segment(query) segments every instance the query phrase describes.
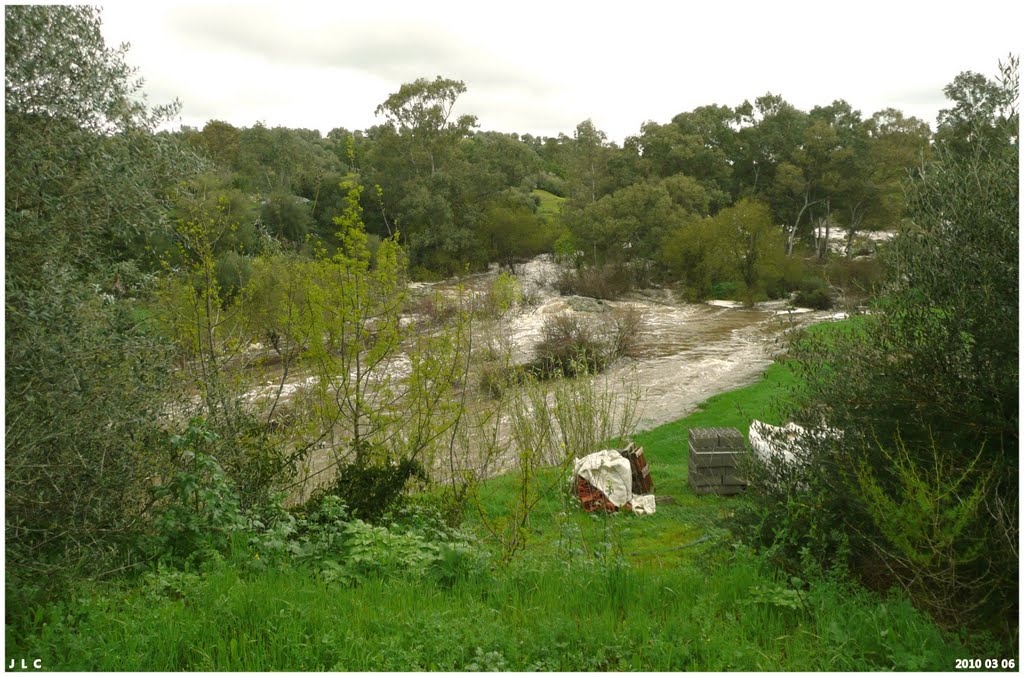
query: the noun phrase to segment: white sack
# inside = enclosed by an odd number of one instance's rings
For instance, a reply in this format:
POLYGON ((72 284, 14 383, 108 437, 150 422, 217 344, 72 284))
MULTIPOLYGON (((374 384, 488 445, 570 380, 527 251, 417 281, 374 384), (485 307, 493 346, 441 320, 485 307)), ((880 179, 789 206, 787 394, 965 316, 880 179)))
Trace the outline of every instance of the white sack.
POLYGON ((826 427, 819 429, 809 430, 794 423, 790 423, 783 427, 774 426, 755 420, 751 424, 749 431, 749 441, 752 449, 763 462, 769 462, 772 457, 780 457, 787 465, 801 461, 801 447, 804 440, 811 439, 834 439, 838 440, 842 438, 841 432, 835 429, 826 427))
POLYGON ((653 514, 656 510, 656 500, 655 495, 651 494, 634 496, 632 503, 633 512, 638 515, 653 514))
POLYGON ((574 464, 573 482, 574 486, 577 477, 581 477, 605 494, 610 502, 618 508, 633 500, 632 489, 632 475, 629 461, 623 457, 615 450, 603 450, 589 455, 581 459, 575 459, 574 464))
POLYGON ((754 453, 765 463, 769 463, 773 457, 780 457, 787 465, 795 462, 797 458, 795 453, 798 449, 798 440, 806 433, 803 428, 795 424, 791 423, 784 427, 777 427, 755 420, 750 424, 749 435, 749 442, 754 453))

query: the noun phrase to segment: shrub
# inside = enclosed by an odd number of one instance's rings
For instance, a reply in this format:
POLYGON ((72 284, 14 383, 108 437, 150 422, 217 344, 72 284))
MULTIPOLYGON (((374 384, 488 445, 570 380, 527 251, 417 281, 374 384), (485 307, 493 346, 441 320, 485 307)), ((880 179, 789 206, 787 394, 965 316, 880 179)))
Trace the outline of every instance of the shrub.
POLYGON ((423 296, 411 303, 405 312, 425 318, 429 322, 436 325, 443 325, 453 318, 457 314, 458 309, 456 304, 439 293, 423 296))
POLYGON ((633 275, 627 266, 620 264, 606 264, 599 266, 593 266, 572 270, 564 270, 556 283, 556 287, 561 295, 576 295, 599 299, 612 300, 620 298, 634 288, 633 275))
POLYGON ((492 361, 484 363, 480 368, 479 377, 479 388, 487 395, 494 398, 500 398, 508 388, 521 384, 526 380, 530 371, 527 366, 519 365, 510 365, 492 361))
POLYGON ((364 463, 355 463, 343 465, 327 491, 345 502, 355 517, 371 522, 376 522, 389 510, 402 501, 406 486, 416 479, 426 482, 427 476, 423 466, 414 460, 403 459, 395 464, 385 458, 364 463))
POLYGON ((282 193, 276 193, 268 198, 264 203, 260 213, 261 220, 274 235, 291 243, 296 244, 302 243, 313 227, 313 219, 309 207, 293 195, 282 193))
POLYGON ((491 282, 483 297, 483 311, 488 317, 499 318, 509 313, 522 299, 521 287, 516 277, 507 273, 502 272, 491 282))
POLYGON ((224 553, 230 544, 233 533, 241 530, 244 524, 238 499, 220 464, 205 451, 218 436, 208 430, 202 419, 194 419, 183 436, 174 437, 175 446, 185 461, 184 467, 165 483, 153 489, 154 500, 168 499, 156 508, 153 523, 156 530, 154 542, 156 555, 162 560, 175 563, 217 552, 224 553))
POLYGON ((588 324, 578 314, 560 314, 547 318, 542 327, 542 338, 536 348, 536 359, 534 364, 541 373, 547 375, 558 373, 569 375, 598 372, 604 368, 609 358, 608 347, 588 324))
POLYGON ((223 301, 226 305, 237 295, 239 291, 247 285, 253 273, 253 268, 251 259, 234 251, 228 251, 217 260, 215 268, 217 282, 220 288, 223 301))
POLYGON ((638 357, 640 352, 645 324, 644 314, 636 306, 630 305, 623 309, 614 309, 610 315, 611 337, 610 353, 615 357, 638 357))
POLYGON ((834 305, 827 282, 818 277, 809 274, 803 278, 798 289, 794 295, 792 301, 796 306, 821 310, 828 310, 834 305))
POLYGON ((712 283, 708 292, 708 298, 717 299, 737 299, 740 295, 742 287, 739 282, 731 281, 720 281, 712 283))
POLYGON ((833 303, 832 298, 826 290, 822 288, 818 288, 810 291, 799 290, 793 297, 793 304, 799 307, 806 308, 811 308, 817 310, 827 310, 833 307, 833 303))
POLYGON ((883 262, 877 258, 867 259, 831 259, 825 267, 823 274, 829 280, 831 284, 842 289, 846 295, 873 296, 878 291, 884 280, 885 271, 883 262))
POLYGON ((262 522, 254 522, 257 528, 249 543, 258 555, 246 564, 257 569, 291 560, 313 570, 326 582, 336 581, 352 585, 374 578, 429 577, 443 586, 484 571, 488 564, 487 556, 471 537, 445 523, 439 513, 418 503, 397 507, 393 506, 379 516, 379 524, 372 524, 355 517, 343 500, 336 495, 327 494, 307 503, 308 512, 289 513, 274 505, 262 522))
POLYGON ((175 139, 154 133, 161 124, 174 118, 174 106, 148 109, 123 50, 106 48, 98 9, 84 6, 22 6, 5 7, 6 53, 5 152, 5 378, 5 541, 9 578, 45 587, 72 573, 98 573, 127 566, 155 456, 163 438, 159 412, 169 404, 173 367, 170 350, 138 321, 137 308, 110 285, 120 277, 121 292, 134 295, 142 290, 124 276, 130 269, 149 276, 147 246, 167 241, 168 199, 173 187, 197 174, 199 160, 175 139))
POLYGON ((549 172, 541 172, 537 177, 536 188, 546 191, 560 197, 566 197, 566 184, 565 180, 558 176, 549 172))
POLYGON ((546 319, 542 327, 542 338, 535 350, 536 357, 529 367, 537 374, 543 377, 559 374, 567 376, 598 373, 619 357, 636 356, 639 352, 644 323, 644 316, 634 305, 623 309, 615 309, 592 319, 588 313, 568 313, 555 315, 546 319))
POLYGON ((949 455, 933 444, 931 457, 915 460, 914 455, 897 435, 893 450, 879 448, 887 464, 877 472, 863 459, 854 468, 854 474, 863 496, 865 510, 881 536, 871 544, 907 590, 936 616, 952 625, 959 625, 985 604, 992 591, 986 587, 986 574, 973 573, 987 543, 982 503, 988 493, 993 471, 981 472, 977 467, 984 449, 965 467, 957 467, 949 455), (882 473, 894 475, 891 479, 879 479, 882 473))

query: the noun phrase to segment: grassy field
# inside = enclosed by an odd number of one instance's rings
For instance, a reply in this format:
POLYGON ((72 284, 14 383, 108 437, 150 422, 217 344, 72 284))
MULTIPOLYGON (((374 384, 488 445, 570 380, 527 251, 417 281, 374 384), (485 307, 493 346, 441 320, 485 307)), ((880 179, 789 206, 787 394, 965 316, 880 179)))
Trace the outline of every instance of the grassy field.
POLYGON ((566 198, 557 196, 545 190, 539 189, 533 189, 532 194, 539 197, 540 201, 538 212, 542 217, 553 217, 560 213, 562 204, 566 198))
MULTIPOLYGON (((687 561, 713 546, 722 535, 727 521, 742 498, 694 494, 687 485, 688 431, 691 427, 735 427, 746 433, 752 418, 779 424, 778 405, 793 383, 793 375, 779 363, 772 365, 760 381, 748 387, 720 394, 704 402, 698 411, 685 418, 634 436, 634 441, 645 449, 658 496, 673 496, 676 504, 660 506, 653 516, 638 518, 628 515, 614 516, 610 519, 622 524, 617 529, 618 545, 626 557, 637 563, 660 566, 687 561), (708 536, 700 547, 681 549, 677 547, 708 536)), ((552 492, 541 503, 531 518, 530 551, 556 555, 562 534, 568 527, 579 533, 584 542, 603 539, 610 520, 583 513, 567 492, 552 492)), ((493 479, 480 493, 488 515, 499 515, 515 502, 516 478, 510 475, 493 479)))
MULTIPOLYGON (((822 577, 802 582, 788 579, 734 539, 729 518, 746 499, 694 495, 686 485, 687 431, 690 427, 735 426, 745 431, 751 417, 777 421, 774 404, 792 384, 792 374, 777 364, 755 385, 712 398, 694 415, 635 437, 645 447, 658 493, 674 496, 676 503, 650 516, 585 514, 558 490, 539 505, 528 526, 528 547, 509 564, 488 566, 454 578, 392 574, 369 578, 356 585, 334 582, 301 566, 257 567, 244 544, 226 559, 212 561, 196 572, 165 571, 115 584, 81 586, 65 602, 31 611, 26 622, 6 626, 8 656, 41 657, 46 670, 562 670, 708 670, 953 670, 955 658, 970 654, 897 595, 884 600, 839 578, 822 577)), ((512 478, 501 477, 481 488, 486 513, 499 514, 513 497, 512 478)), ((466 528, 482 533, 478 520, 470 519, 466 528)))

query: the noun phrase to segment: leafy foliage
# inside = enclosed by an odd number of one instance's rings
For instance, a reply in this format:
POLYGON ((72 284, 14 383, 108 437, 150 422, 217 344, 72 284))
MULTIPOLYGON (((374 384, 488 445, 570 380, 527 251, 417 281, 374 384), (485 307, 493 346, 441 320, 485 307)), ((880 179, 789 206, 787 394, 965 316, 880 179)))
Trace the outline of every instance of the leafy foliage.
MULTIPOLYGON (((772 524, 796 518, 792 500, 816 505, 801 529, 790 532, 790 544, 808 542, 817 533, 837 531, 848 536, 854 566, 866 580, 884 586, 896 581, 947 623, 988 624, 1008 636, 1016 634, 1018 506, 1018 264, 1019 212, 1017 114, 1014 106, 989 107, 984 100, 958 123, 962 128, 935 148, 935 161, 925 166, 908 190, 912 222, 899 233, 890 250, 888 286, 874 313, 843 332, 812 332, 795 346, 798 374, 807 383, 795 414, 811 428, 825 424, 841 432, 842 443, 810 443, 804 499, 781 494, 769 510, 772 524)), ((1017 65, 1013 57, 1002 69, 999 100, 1016 101, 1017 65)))
POLYGON ((174 110, 173 106, 150 110, 138 96, 140 85, 125 62, 123 49, 108 49, 103 42, 97 9, 81 6, 6 6, 5 135, 6 148, 5 263, 7 426, 5 440, 7 562, 21 575, 48 582, 82 564, 93 572, 120 568, 132 551, 125 537, 136 528, 164 436, 159 421, 169 384, 172 354, 138 306, 147 289, 145 245, 168 227, 169 187, 196 170, 199 163, 172 138, 154 131, 174 110), (136 281, 126 288, 124 273, 136 281))
POLYGON ((172 441, 175 453, 183 457, 185 467, 164 483, 154 488, 153 496, 159 502, 153 517, 155 536, 154 550, 161 561, 174 564, 207 556, 211 553, 225 553, 231 544, 233 534, 241 530, 244 524, 238 500, 223 470, 214 458, 205 452, 216 437, 201 420, 193 420, 184 435, 175 437, 172 441))
POLYGON ((402 498, 407 485, 414 480, 426 481, 428 479, 422 466, 413 460, 405 459, 391 464, 386 458, 357 464, 348 464, 340 467, 336 477, 330 486, 330 491, 350 506, 353 515, 368 522, 377 522, 386 511, 394 508, 402 498))

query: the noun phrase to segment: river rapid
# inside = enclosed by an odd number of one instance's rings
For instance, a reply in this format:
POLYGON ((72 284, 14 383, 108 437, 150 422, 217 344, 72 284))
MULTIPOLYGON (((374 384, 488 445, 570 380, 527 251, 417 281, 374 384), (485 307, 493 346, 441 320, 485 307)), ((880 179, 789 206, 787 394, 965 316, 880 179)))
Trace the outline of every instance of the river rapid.
MULTIPOLYGON (((509 340, 513 362, 524 364, 534 359, 536 346, 541 340, 545 321, 560 314, 596 315, 632 307, 643 317, 632 357, 615 360, 598 381, 619 404, 636 398, 636 433, 688 416, 703 401, 716 394, 754 383, 785 348, 784 334, 796 328, 846 317, 843 313, 794 308, 785 301, 762 302, 748 308, 735 301, 713 300, 703 303, 681 302, 670 289, 650 289, 632 293, 622 300, 610 301, 560 296, 555 286, 560 268, 546 255, 516 267, 516 276, 527 303, 521 304, 503 318, 498 332, 509 340)), ((430 296, 437 293, 454 298, 464 294, 485 295, 500 272, 495 268, 488 272, 435 283, 410 283, 412 295, 430 296)), ((243 395, 251 403, 280 397, 283 407, 301 390, 315 385, 316 378, 303 373, 284 374, 272 369, 269 380, 243 395)), ((328 480, 337 461, 334 443, 322 442, 308 458, 300 474, 304 477, 291 500, 301 503, 315 487, 328 480)), ((489 476, 508 469, 516 463, 514 450, 507 448, 493 461, 493 467, 477 473, 489 476)), ((409 357, 399 353, 387 363, 390 376, 400 378, 409 372, 409 357)), ((495 334, 495 327, 481 324, 479 339, 495 334)), ((486 398, 470 381, 470 392, 474 398, 486 398)), ((346 436, 340 431, 330 439, 339 441, 346 436)), ((406 321, 417 323, 423 319, 411 315, 406 321)), ((507 428, 499 436, 507 440, 507 428)))
MULTIPOLYGON (((841 313, 793 307, 783 300, 759 303, 749 308, 738 302, 712 300, 705 303, 687 303, 678 300, 672 291, 665 289, 644 290, 617 301, 603 301, 559 296, 554 286, 559 270, 549 257, 542 256, 515 268, 524 295, 533 302, 507 319, 516 362, 528 362, 541 338, 543 323, 552 315, 603 313, 632 306, 641 313, 643 320, 635 357, 618 359, 608 370, 606 381, 610 389, 623 393, 637 386, 641 392, 639 430, 646 430, 683 417, 693 412, 699 403, 716 394, 755 382, 783 349, 783 335, 795 328, 846 317, 841 313)), ((419 291, 435 290, 453 295, 458 285, 472 292, 483 293, 499 273, 495 270, 454 282, 415 285, 419 291)))

